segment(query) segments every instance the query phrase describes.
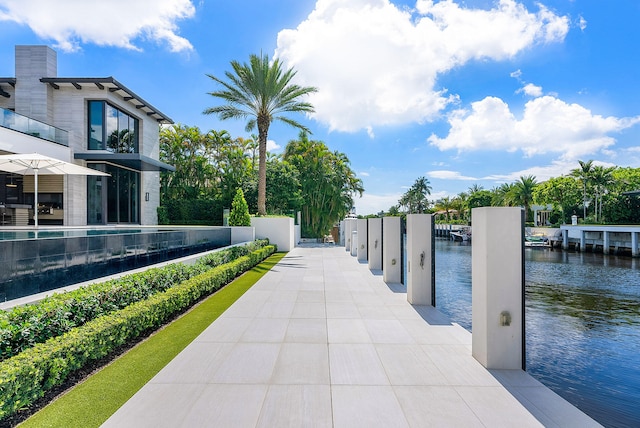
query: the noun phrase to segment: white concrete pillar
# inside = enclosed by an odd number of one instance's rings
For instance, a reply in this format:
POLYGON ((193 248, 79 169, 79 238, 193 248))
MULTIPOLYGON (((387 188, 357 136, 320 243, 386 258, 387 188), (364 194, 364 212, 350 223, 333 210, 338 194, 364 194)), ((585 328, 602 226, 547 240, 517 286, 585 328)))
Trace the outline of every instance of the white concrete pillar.
POLYGON ((358 219, 357 222, 358 239, 357 254, 357 258, 359 262, 367 262, 368 258, 368 233, 367 229, 368 223, 367 219, 358 219))
POLYGON ((472 354, 484 367, 492 369, 524 369, 523 345, 524 341, 523 283, 524 249, 523 237, 524 223, 523 212, 520 208, 500 207, 472 208, 473 239, 472 244, 472 354))
POLYGON ((407 219, 407 298, 409 303, 416 305, 433 305, 432 282, 432 258, 433 254, 432 249, 432 231, 433 217, 429 214, 408 214, 407 219))
POLYGON ((586 234, 584 230, 581 230, 580 233, 580 246, 579 251, 583 252, 586 251, 586 234))
MULTIPOLYGON (((351 242, 350 255, 353 256, 357 256, 358 242, 358 232, 356 229, 352 229, 351 234, 351 242)), ((352 227, 356 225, 353 221, 352 226, 352 227)))
POLYGON ((354 220, 349 218, 344 220, 345 228, 345 250, 348 252, 352 251, 351 250, 351 245, 352 233, 351 233, 353 229, 352 226, 352 220, 354 220))
POLYGON ((569 248, 568 242, 569 244, 568 237, 568 231, 569 230, 565 229, 563 230, 562 231, 562 249, 564 250, 568 250, 569 248))
POLYGON ((640 253, 638 246, 638 238, 640 234, 640 232, 633 232, 632 230, 631 235, 632 255, 632 257, 639 257, 640 253))
POLYGON ((610 241, 609 232, 607 231, 603 231, 603 254, 608 255, 610 251, 609 252, 610 241))
POLYGON ((402 267, 401 258, 401 217, 383 217, 383 242, 382 257, 383 279, 386 283, 401 283, 401 271, 402 267))
POLYGON ((370 218, 368 221, 368 266, 370 270, 382 270, 382 218, 370 218))

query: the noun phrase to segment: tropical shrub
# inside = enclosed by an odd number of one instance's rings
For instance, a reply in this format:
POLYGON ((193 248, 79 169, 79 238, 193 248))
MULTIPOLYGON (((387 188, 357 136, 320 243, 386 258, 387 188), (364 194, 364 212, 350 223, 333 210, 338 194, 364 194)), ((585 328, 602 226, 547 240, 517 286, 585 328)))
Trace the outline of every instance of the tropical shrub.
POLYGON ((244 197, 244 194, 241 188, 238 188, 235 195, 232 203, 232 207, 230 212, 229 223, 230 226, 251 226, 251 219, 250 217, 247 203, 244 197))

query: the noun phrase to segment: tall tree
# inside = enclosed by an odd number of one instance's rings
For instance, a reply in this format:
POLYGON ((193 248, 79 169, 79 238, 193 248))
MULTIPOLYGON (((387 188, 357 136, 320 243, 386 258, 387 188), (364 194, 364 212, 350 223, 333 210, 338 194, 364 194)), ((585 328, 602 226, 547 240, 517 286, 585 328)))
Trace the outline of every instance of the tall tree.
POLYGON ((306 132, 301 132, 298 140, 289 141, 285 149, 284 160, 295 166, 299 173, 303 201, 302 210, 302 232, 303 236, 316 238, 321 237, 328 233, 332 225, 347 214, 353 206, 353 195, 363 193, 362 181, 356 177, 355 172, 350 168, 348 158, 341 152, 331 152, 323 142, 309 140, 306 132))
POLYGON ((599 165, 594 167, 591 176, 592 182, 594 186, 595 196, 595 221, 597 222, 599 218, 602 222, 602 206, 603 196, 608 193, 609 189, 614 182, 613 172, 615 171, 616 167, 604 167, 599 165))
POLYGON ((468 194, 465 192, 461 192, 452 199, 452 203, 455 210, 458 211, 458 219, 467 219, 468 203, 468 194))
POLYGON ((587 188, 591 181, 593 170, 593 160, 586 161, 586 162, 579 160, 580 169, 578 168, 571 170, 571 175, 579 179, 583 186, 583 219, 585 219, 587 214, 587 188))
POLYGON ((546 181, 537 185, 534 191, 534 200, 542 205, 550 203, 556 208, 560 207, 562 218, 562 222, 568 223, 567 213, 567 209, 571 207, 577 207, 580 203, 580 189, 578 181, 574 177, 561 176, 559 177, 553 177, 546 181))
POLYGON ((508 196, 512 193, 513 183, 504 183, 492 189, 492 206, 511 206, 512 204, 508 196))
MULTIPOLYGON (((301 185, 299 179, 299 172, 294 166, 279 157, 269 157, 266 163, 267 191, 267 196, 266 200, 268 213, 282 215, 287 215, 292 212, 299 211, 302 205, 301 185)), ((247 183, 245 190, 245 197, 250 207, 254 212, 257 208, 257 175, 251 182, 247 183)))
POLYGON ((483 186, 476 183, 473 184, 473 185, 468 188, 468 192, 470 196, 471 195, 474 193, 484 190, 484 188, 483 186))
POLYGON ((430 185, 429 180, 424 177, 419 177, 408 191, 404 193, 399 201, 399 205, 407 207, 408 213, 424 213, 430 204, 426 196, 431 194, 432 187, 430 185))
POLYGON ((454 204, 453 204, 451 199, 449 196, 445 196, 437 201, 435 206, 436 210, 440 211, 444 211, 446 215, 446 221, 450 221, 450 213, 453 208, 454 204))
POLYGON ((165 199, 196 199, 211 193, 208 184, 215 179, 216 172, 210 161, 210 157, 216 142, 217 134, 208 133, 202 134, 199 128, 178 124, 161 130, 159 139, 160 147, 160 160, 175 166, 176 172, 162 172, 161 177, 161 198, 163 203, 165 199))
POLYGON ((535 176, 530 175, 525 177, 521 176, 514 184, 508 196, 514 205, 518 205, 523 207, 525 211, 525 221, 528 219, 530 205, 533 201, 534 190, 537 184, 535 176))
POLYGON ((245 128, 248 132, 253 131, 257 126, 259 143, 258 186, 258 215, 266 215, 266 150, 269 127, 274 120, 280 121, 309 133, 305 126, 283 115, 296 112, 310 113, 314 112, 313 106, 307 102, 301 101, 301 97, 317 91, 315 87, 304 87, 291 83, 296 73, 293 69, 284 69, 279 59, 275 59, 271 64, 267 55, 251 55, 248 63, 242 64, 236 61, 231 61, 233 72, 225 71, 226 81, 209 74, 208 77, 225 88, 208 94, 225 101, 223 105, 205 109, 204 114, 216 114, 221 120, 234 119, 248 120, 245 128))
POLYGON ((470 193, 467 202, 469 209, 474 209, 472 208, 491 206, 492 204, 492 194, 489 190, 485 190, 481 189, 470 193))

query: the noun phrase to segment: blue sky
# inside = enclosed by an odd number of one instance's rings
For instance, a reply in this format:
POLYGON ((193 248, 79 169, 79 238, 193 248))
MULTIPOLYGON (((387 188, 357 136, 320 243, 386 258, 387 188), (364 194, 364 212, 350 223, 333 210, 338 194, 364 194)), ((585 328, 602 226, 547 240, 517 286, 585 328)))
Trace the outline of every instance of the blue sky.
MULTIPOLYGON (((569 172, 581 160, 593 159, 599 164, 640 167, 640 31, 640 1, 620 0, 605 3, 595 0, 448 0, 289 0, 199 1, 180 0, 79 2, 72 0, 0 0, 0 77, 13 77, 15 44, 48 44, 58 51, 58 75, 62 77, 115 77, 177 122, 200 127, 202 131, 227 129, 233 136, 247 136, 242 121, 222 122, 201 112, 218 102, 206 93, 217 88, 205 74, 223 75, 232 60, 246 61, 251 53, 274 55, 297 70, 298 83, 319 88, 309 100, 317 107, 315 115, 296 117, 332 149, 346 153, 365 187, 365 195, 355 203, 359 215, 389 209, 418 177, 425 176, 432 182, 432 199, 460 193, 476 183, 487 189, 530 173, 540 181, 569 172)), ((277 123, 270 130, 271 150, 277 154, 299 131, 277 123)))

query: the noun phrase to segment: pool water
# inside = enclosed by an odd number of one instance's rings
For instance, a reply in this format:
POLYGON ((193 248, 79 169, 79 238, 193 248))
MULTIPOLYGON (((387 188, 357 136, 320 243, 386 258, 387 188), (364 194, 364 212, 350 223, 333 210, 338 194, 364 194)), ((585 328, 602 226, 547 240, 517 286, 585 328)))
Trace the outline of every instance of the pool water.
POLYGON ((0 239, 0 264, 4 267, 0 271, 0 301, 10 300, 109 275, 229 245, 231 241, 231 230, 227 227, 186 227, 172 229, 150 228, 131 229, 117 228, 89 229, 2 231, 3 239, 0 239))

